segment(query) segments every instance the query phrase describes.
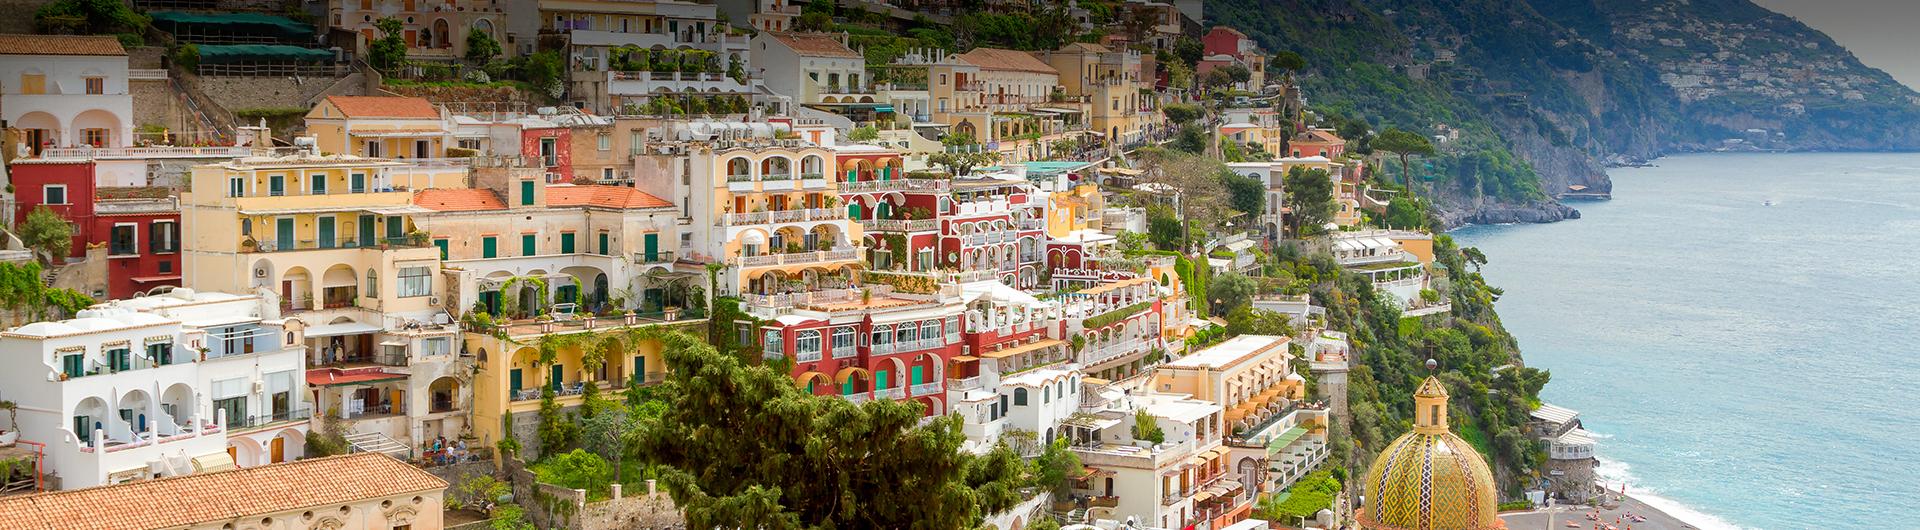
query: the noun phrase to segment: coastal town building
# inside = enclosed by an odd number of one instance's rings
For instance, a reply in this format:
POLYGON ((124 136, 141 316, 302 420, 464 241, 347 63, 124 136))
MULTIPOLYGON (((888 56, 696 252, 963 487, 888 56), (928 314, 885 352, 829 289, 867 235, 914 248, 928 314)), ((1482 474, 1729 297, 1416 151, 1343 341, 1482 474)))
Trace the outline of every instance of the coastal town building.
POLYGON ((1074 453, 1092 473, 1075 492, 1104 499, 1113 506, 1089 510, 1089 517, 1113 520, 1133 519, 1162 528, 1181 528, 1208 523, 1227 514, 1248 497, 1243 484, 1230 472, 1219 404, 1182 395, 1144 393, 1137 395, 1112 387, 1100 390, 1085 416, 1066 423, 1064 428, 1074 453), (1144 422, 1152 427, 1151 434, 1134 428, 1144 422))
MULTIPOLYGON (((1496 484, 1483 456, 1471 445, 1448 429, 1448 393, 1438 377, 1428 376, 1415 393, 1415 417, 1413 430, 1390 442, 1361 477, 1365 503, 1358 517, 1360 527, 1369 530, 1393 530, 1418 527, 1439 530, 1473 530, 1505 527, 1496 516, 1497 506, 1496 484)), ((1436 367, 1430 359, 1427 366, 1436 367)))
POLYGON ((123 147, 133 145, 133 97, 129 89, 128 55, 118 39, 111 35, 83 36, 26 35, 0 34, 0 78, 6 81, 0 93, 0 118, 8 127, 21 131, 17 141, 25 148, 7 147, 17 153, 34 154, 53 147, 123 147))
POLYGON ((750 98, 756 91, 758 78, 748 37, 733 31, 720 20, 716 4, 668 0, 650 1, 572 0, 538 3, 539 33, 561 39, 570 79, 568 92, 575 106, 604 115, 632 113, 663 97, 683 103, 693 94, 750 98))
POLYGON ((250 528, 275 528, 296 527, 350 530, 443 529, 443 506, 447 482, 412 465, 379 454, 355 454, 106 486, 0 498, 0 517, 29 529, 32 522, 54 522, 71 527, 110 530, 165 528, 193 530, 226 530, 240 522, 250 528))
POLYGON ((1595 435, 1584 429, 1575 410, 1544 403, 1530 413, 1529 433, 1547 445, 1546 475, 1542 485, 1545 493, 1571 503, 1584 503, 1596 495, 1596 480, 1595 435))

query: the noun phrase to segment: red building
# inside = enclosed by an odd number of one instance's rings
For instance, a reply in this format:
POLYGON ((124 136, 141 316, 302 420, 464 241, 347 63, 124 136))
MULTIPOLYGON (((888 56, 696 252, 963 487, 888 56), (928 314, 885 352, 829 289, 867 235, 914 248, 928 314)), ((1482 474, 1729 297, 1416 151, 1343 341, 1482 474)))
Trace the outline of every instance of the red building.
POLYGON ((888 285, 874 285, 871 299, 813 300, 795 304, 791 313, 774 319, 761 328, 763 351, 769 357, 779 356, 793 360, 792 378, 814 395, 839 395, 856 402, 872 399, 915 400, 924 404, 927 416, 946 414, 946 366, 962 350, 959 298, 937 287, 934 293, 922 295, 892 295, 888 285))
POLYGON ((557 183, 569 181, 573 173, 571 147, 572 132, 569 128, 552 123, 531 121, 522 125, 521 134, 521 155, 530 160, 538 160, 540 165, 546 168, 549 183, 557 183))
POLYGON ((1032 184, 1016 177, 985 176, 944 179, 888 179, 842 183, 841 196, 847 201, 850 214, 861 219, 871 253, 871 269, 929 273, 959 271, 958 281, 994 279, 1023 288, 1037 287, 1042 270, 1046 236, 1044 206, 1034 195, 1032 184), (896 253, 892 247, 904 244, 908 248, 896 253))
POLYGON ((11 169, 18 203, 15 224, 23 223, 31 211, 42 205, 60 215, 74 226, 74 244, 68 258, 85 256, 89 244, 106 247, 107 298, 126 298, 162 286, 180 286, 180 213, 176 197, 163 188, 96 187, 94 162, 88 161, 16 160, 11 169))

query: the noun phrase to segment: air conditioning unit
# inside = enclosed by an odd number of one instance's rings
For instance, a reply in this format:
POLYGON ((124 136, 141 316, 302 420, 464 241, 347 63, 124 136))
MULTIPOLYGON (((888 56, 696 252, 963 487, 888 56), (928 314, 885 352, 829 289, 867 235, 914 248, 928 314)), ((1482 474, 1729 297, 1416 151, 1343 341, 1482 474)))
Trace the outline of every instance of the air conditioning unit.
POLYGON ((260 380, 254 380, 252 387, 252 392, 257 393, 264 393, 264 382, 260 380))
POLYGON ((429 304, 436 306, 441 304, 440 299, 437 297, 429 297, 429 304))
POLYGON ((263 269, 258 269, 258 268, 254 270, 254 278, 265 278, 267 275, 267 271, 263 269))

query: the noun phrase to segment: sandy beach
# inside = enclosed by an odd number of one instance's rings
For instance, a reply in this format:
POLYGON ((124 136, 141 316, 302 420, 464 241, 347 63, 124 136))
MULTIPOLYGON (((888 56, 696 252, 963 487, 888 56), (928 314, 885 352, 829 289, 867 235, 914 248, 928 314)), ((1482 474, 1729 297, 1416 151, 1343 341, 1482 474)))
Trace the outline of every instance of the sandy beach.
POLYGON ((1583 505, 1559 506, 1552 509, 1505 513, 1500 516, 1509 530, 1562 530, 1606 528, 1606 524, 1612 524, 1619 530, 1692 530, 1697 528, 1629 496, 1610 507, 1597 508, 1602 520, 1598 522, 1586 519, 1586 514, 1596 510, 1583 505), (1646 518, 1645 522, 1629 522, 1626 514, 1635 514, 1646 518), (1566 526, 1568 521, 1579 523, 1578 527, 1566 526))

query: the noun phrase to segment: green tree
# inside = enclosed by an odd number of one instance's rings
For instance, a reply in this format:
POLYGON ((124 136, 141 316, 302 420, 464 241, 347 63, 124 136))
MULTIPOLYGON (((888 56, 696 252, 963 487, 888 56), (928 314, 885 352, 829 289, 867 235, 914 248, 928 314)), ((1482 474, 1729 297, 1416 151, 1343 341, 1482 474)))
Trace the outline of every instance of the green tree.
POLYGON ((1185 125, 1193 122, 1201 118, 1204 114, 1203 110, 1198 106, 1193 104, 1177 103, 1165 105, 1161 110, 1170 123, 1185 125))
POLYGON ((1157 420, 1144 409, 1138 409, 1135 414, 1131 434, 1134 439, 1148 441, 1157 445, 1165 442, 1165 434, 1162 428, 1158 425, 1157 420))
POLYGON ((1182 237, 1182 226, 1179 216, 1169 207, 1156 205, 1148 208, 1148 230, 1147 237, 1156 247, 1162 250, 1174 250, 1179 248, 1182 237))
POLYGON ((865 126, 852 129, 848 134, 848 139, 857 142, 866 142, 875 140, 879 138, 879 133, 877 128, 870 126, 865 126))
POLYGON ((1260 179, 1239 174, 1232 171, 1221 171, 1220 177, 1226 191, 1229 201, 1233 208, 1251 218, 1259 215, 1264 211, 1267 192, 1265 185, 1260 179))
POLYGON ((630 435, 637 424, 637 419, 620 405, 616 403, 581 420, 581 436, 586 446, 603 459, 611 463, 613 470, 612 480, 618 482, 622 480, 623 463, 628 455, 632 440, 630 435))
POLYGON ((1290 76, 1305 69, 1307 65, 1305 58, 1298 53, 1290 50, 1282 50, 1271 56, 1268 62, 1269 69, 1281 71, 1290 76))
POLYGON ((743 61, 738 55, 732 55, 729 59, 727 70, 728 77, 742 84, 746 84, 746 73, 743 61))
POLYGON ((928 163, 946 167, 951 175, 968 175, 974 168, 997 163, 1001 153, 987 149, 976 141, 971 135, 961 134, 952 134, 942 138, 942 143, 947 149, 942 152, 928 155, 928 163))
POLYGON ((535 53, 526 57, 521 67, 521 78, 531 84, 538 92, 555 99, 564 96, 564 61, 558 51, 548 50, 535 53))
POLYGON ((680 332, 659 332, 669 371, 658 392, 666 406, 659 418, 643 419, 635 432, 637 453, 649 463, 661 466, 661 480, 692 528, 760 528, 764 529, 861 528, 959 529, 976 527, 986 514, 1001 512, 1017 504, 1025 467, 1011 451, 1001 447, 981 456, 960 450, 965 440, 957 416, 944 416, 922 426, 923 408, 918 402, 872 401, 857 405, 836 397, 811 395, 795 385, 789 374, 768 366, 749 366, 736 357, 720 354, 704 341, 680 332))
POLYGON ((1078 456, 1069 449, 1067 437, 1058 437, 1053 440, 1047 441, 1045 449, 1033 461, 1032 477, 1033 485, 1051 491, 1056 499, 1064 499, 1070 494, 1074 478, 1081 474, 1083 469, 1078 456))
POLYGON ((808 12, 803 14, 799 21, 795 24, 795 29, 805 32, 822 32, 832 30, 833 26, 832 16, 828 14, 819 12, 808 12))
POLYGON ((368 64, 374 68, 383 72, 391 73, 405 61, 406 45, 403 36, 403 24, 398 18, 386 17, 376 21, 375 26, 380 35, 369 47, 367 58, 368 64))
POLYGON ((1400 161, 1402 182, 1411 190, 1415 179, 1410 170, 1409 160, 1412 155, 1431 156, 1435 153, 1435 149, 1429 139, 1419 134, 1395 127, 1389 127, 1373 138, 1371 145, 1374 149, 1394 153, 1400 161))
POLYGON ((34 208, 20 227, 18 235, 27 247, 33 249, 46 259, 56 260, 65 258, 71 255, 73 233, 72 226, 63 218, 43 204, 34 208))
POLYGON ((40 6, 34 13, 35 24, 41 32, 64 34, 106 34, 119 33, 135 35, 143 34, 151 22, 150 18, 135 11, 128 3, 112 0, 57 0, 40 6))
POLYGON ((495 511, 489 523, 491 530, 538 530, 535 526, 529 522, 525 521, 525 511, 520 505, 508 504, 501 507, 495 511))
POLYGON ((1182 36, 1176 40, 1173 47, 1175 56, 1184 64, 1190 67, 1197 64, 1204 55, 1204 44, 1199 40, 1192 37, 1182 36))
POLYGON ((1331 221, 1335 210, 1333 194, 1333 183, 1324 169, 1315 168, 1309 169, 1301 165, 1290 168, 1285 178, 1286 205, 1292 209, 1296 235, 1303 236, 1320 232, 1325 224, 1331 221))
POLYGON ((1215 276, 1209 281, 1207 296, 1212 303, 1211 307, 1214 315, 1223 316, 1240 307, 1248 305, 1259 287, 1257 282, 1241 273, 1229 271, 1215 276))
POLYGON ((542 481, 569 488, 586 490, 593 495, 609 495, 613 474, 613 467, 599 455, 580 449, 575 449, 570 452, 559 454, 550 458, 539 466, 542 481))
POLYGON ((476 27, 471 29, 466 38, 466 49, 465 58, 475 64, 483 64, 502 53, 502 49, 499 43, 490 34, 476 27))

